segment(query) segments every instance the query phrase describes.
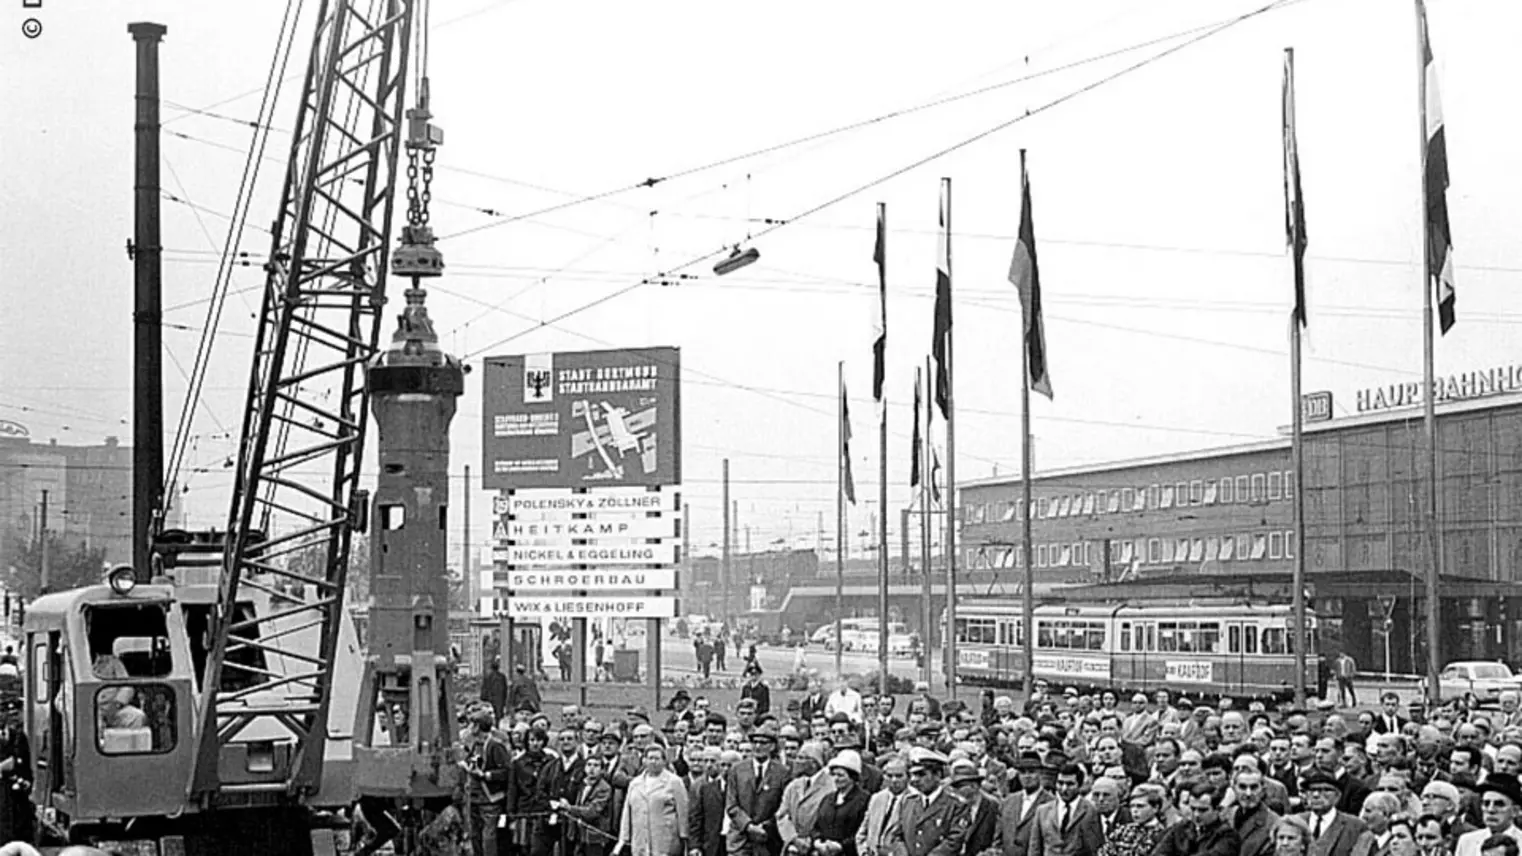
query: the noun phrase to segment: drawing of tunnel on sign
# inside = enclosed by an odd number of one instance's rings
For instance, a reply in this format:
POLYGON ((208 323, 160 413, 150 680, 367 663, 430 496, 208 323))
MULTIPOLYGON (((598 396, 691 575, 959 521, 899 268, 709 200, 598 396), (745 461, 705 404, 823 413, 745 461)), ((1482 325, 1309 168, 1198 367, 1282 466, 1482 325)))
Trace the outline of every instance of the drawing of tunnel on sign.
POLYGON ((585 428, 574 432, 571 439, 571 453, 573 460, 586 458, 588 468, 602 478, 622 479, 630 455, 635 455, 642 471, 647 474, 655 471, 657 464, 657 411, 654 404, 631 414, 628 410, 605 402, 594 403, 586 400, 576 400, 571 405, 571 417, 582 422, 585 428))

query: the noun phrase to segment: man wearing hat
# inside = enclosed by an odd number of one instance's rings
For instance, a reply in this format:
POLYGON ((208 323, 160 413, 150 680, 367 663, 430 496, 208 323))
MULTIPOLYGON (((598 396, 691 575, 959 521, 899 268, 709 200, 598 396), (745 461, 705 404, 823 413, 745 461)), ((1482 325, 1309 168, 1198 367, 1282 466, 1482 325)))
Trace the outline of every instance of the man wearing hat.
POLYGON ((891 826, 898 823, 900 809, 908 793, 908 763, 901 757, 896 755, 889 758, 882 767, 883 789, 871 794, 864 819, 857 832, 856 843, 859 856, 878 856, 885 853, 888 844, 887 833, 891 826))
POLYGON ((776 856, 780 848, 780 840, 776 831, 776 817, 789 776, 783 764, 775 758, 778 730, 774 723, 769 722, 754 729, 749 736, 753 749, 753 759, 736 764, 729 770, 726 780, 726 812, 730 820, 726 851, 731 856, 776 856))
POLYGON ((889 853, 893 856, 960 856, 968 828, 969 808, 962 800, 943 786, 942 781, 947 765, 946 757, 929 749, 917 747, 910 752, 909 764, 910 782, 917 794, 907 797, 900 808, 900 822, 889 829, 889 853))
POLYGON ((1299 780, 1300 792, 1307 810, 1298 817, 1311 829, 1314 845, 1313 856, 1350 856, 1358 845, 1360 837, 1368 832, 1367 826, 1358 818, 1337 808, 1343 792, 1338 780, 1325 770, 1313 767, 1299 780))
POLYGON ((952 790, 968 807, 968 826, 961 853, 967 856, 978 856, 993 845, 999 826, 1000 804, 982 791, 983 774, 971 760, 958 760, 951 765, 949 783, 952 790))
POLYGON ((744 682, 741 693, 742 700, 751 700, 755 702, 757 717, 764 715, 770 710, 770 693, 769 688, 762 680, 762 671, 757 664, 753 663, 747 666, 743 674, 744 682))
POLYGON ((940 719, 942 715, 941 702, 931 694, 929 682, 924 681, 916 681, 914 687, 915 700, 922 700, 925 704, 928 716, 932 719, 940 719))
POLYGON ((1000 818, 994 844, 1006 856, 1026 856, 1036 808, 1054 799, 1050 790, 1045 787, 1042 772, 1043 766, 1040 756, 1031 751, 1021 753, 1015 764, 1016 772, 1020 787, 1015 793, 1005 799, 1000 810, 1000 818))
POLYGON ((669 733, 675 729, 675 723, 680 720, 685 721, 691 726, 696 723, 696 715, 690 708, 690 694, 684 689, 678 689, 671 698, 668 704, 668 709, 672 711, 662 729, 669 733))
POLYGON ((1503 773, 1496 773, 1489 776, 1479 786, 1481 801, 1481 812, 1484 824, 1483 828, 1459 836, 1453 856, 1481 856, 1486 841, 1493 836, 1504 835, 1522 844, 1522 831, 1517 828, 1516 821, 1522 802, 1522 785, 1515 776, 1503 773))
POLYGON ((777 826, 780 839, 784 846, 799 838, 813 838, 820 805, 834 794, 835 784, 832 776, 825 768, 826 752, 823 744, 815 740, 801 744, 791 768, 792 779, 785 787, 777 814, 777 826))

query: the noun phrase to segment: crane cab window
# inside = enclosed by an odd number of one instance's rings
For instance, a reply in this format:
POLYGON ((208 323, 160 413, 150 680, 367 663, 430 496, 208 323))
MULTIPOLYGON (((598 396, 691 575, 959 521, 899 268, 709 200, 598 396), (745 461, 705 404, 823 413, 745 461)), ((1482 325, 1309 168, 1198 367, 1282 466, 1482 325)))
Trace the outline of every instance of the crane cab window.
POLYGON ((166 605, 162 603, 123 603, 86 606, 84 614, 90 655, 95 677, 107 679, 164 677, 171 673, 173 665, 168 635, 166 605))
POLYGON ((168 685, 148 683, 144 684, 108 684, 97 691, 95 697, 96 731, 99 752, 107 755, 167 753, 174 748, 177 740, 175 699, 173 691, 168 685))

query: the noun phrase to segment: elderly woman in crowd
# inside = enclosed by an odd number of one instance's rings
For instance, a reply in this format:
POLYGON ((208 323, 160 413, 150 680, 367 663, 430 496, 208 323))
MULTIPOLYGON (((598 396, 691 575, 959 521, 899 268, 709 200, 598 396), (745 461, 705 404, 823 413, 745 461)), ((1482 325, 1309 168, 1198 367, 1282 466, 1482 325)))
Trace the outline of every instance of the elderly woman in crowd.
POLYGON ((1312 842, 1312 833, 1310 827, 1299 816, 1289 815, 1281 818, 1275 827, 1273 835, 1274 845, 1274 856, 1308 856, 1312 842))
POLYGON ((612 852, 619 852, 625 845, 631 849, 631 856, 678 856, 687 852, 688 818, 688 791, 679 777, 668 769, 665 751, 661 746, 653 744, 645 749, 643 756, 644 768, 642 773, 630 780, 622 813, 618 842, 612 852))
POLYGON ((856 750, 846 749, 838 753, 829 763, 828 772, 834 783, 833 791, 828 793, 819 807, 814 832, 815 847, 828 856, 857 856, 856 835, 865 817, 870 796, 861 788, 862 760, 856 750))

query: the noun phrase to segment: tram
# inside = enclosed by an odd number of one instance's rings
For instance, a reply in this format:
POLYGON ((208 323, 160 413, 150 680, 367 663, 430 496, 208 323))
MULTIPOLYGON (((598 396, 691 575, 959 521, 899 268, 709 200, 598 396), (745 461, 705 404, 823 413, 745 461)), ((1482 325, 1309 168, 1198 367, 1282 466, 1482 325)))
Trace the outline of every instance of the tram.
MULTIPOLYGON (((1038 605, 1035 609, 1034 677, 1062 686, 1134 692, 1163 688, 1196 696, 1275 699, 1293 695, 1295 660, 1292 608, 1287 604, 1254 603, 1239 599, 1197 600, 1094 604, 1038 605)), ((1018 599, 984 599, 959 602, 955 630, 958 678, 967 683, 1015 687, 1023 683, 1025 643, 1022 602, 1018 599)), ((1316 626, 1314 616, 1307 613, 1306 685, 1317 686, 1316 626)))

